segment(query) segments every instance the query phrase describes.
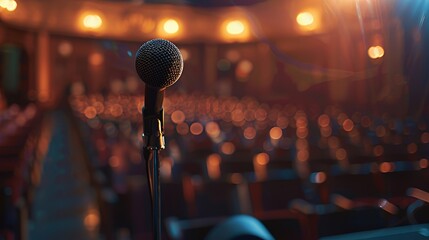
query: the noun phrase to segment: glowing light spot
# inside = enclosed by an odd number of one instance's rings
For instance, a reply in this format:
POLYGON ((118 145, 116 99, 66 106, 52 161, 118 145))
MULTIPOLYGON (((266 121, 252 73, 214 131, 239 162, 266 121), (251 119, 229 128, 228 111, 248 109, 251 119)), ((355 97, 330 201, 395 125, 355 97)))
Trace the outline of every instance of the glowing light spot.
POLYGON ((243 134, 246 139, 250 140, 255 138, 256 136, 256 129, 252 127, 248 127, 244 129, 243 134))
POLYGON ((324 114, 323 114, 319 116, 318 119, 318 123, 320 127, 328 127, 330 123, 330 119, 328 115, 324 114))
POLYGON ((121 163, 121 159, 117 156, 113 155, 115 156, 110 157, 109 160, 109 164, 112 168, 116 168, 120 167, 121 163))
POLYGON ((96 52, 98 53, 92 53, 89 57, 89 63, 94 66, 98 66, 102 64, 104 61, 104 56, 100 53, 96 52))
POLYGON ((390 162, 384 162, 380 164, 379 168, 380 172, 384 173, 391 172, 394 170, 394 164, 390 162))
POLYGON ((5 3, 1 4, 3 3, 0 3, 0 6, 4 7, 7 11, 12 12, 16 10, 17 6, 17 2, 14 0, 8 0, 4 1, 1 1, 5 3))
POLYGON ((207 123, 205 128, 206 132, 210 137, 215 138, 219 136, 220 134, 220 130, 219 125, 215 122, 210 122, 208 123, 207 123))
POLYGON ((83 26, 89 29, 98 29, 102 26, 103 22, 102 18, 99 15, 95 14, 88 14, 83 17, 83 26))
POLYGON ((308 160, 309 158, 309 151, 307 150, 299 150, 296 157, 298 161, 299 161, 303 162, 308 160))
POLYGON ((342 148, 338 148, 335 153, 336 159, 342 161, 342 160, 346 160, 347 158, 347 154, 346 150, 342 148))
POLYGON ((187 135, 189 132, 189 127, 187 123, 183 122, 179 124, 176 127, 177 134, 178 133, 181 135, 187 135))
POLYGON ((90 210, 88 214, 85 216, 84 220, 84 224, 87 229, 92 231, 96 229, 98 227, 100 220, 98 211, 94 210, 90 210))
POLYGON ((89 106, 85 108, 84 112, 83 112, 86 118, 91 119, 95 118, 95 117, 97 114, 96 108, 91 106, 89 106))
POLYGON ((171 115, 171 119, 173 123, 177 124, 181 123, 185 121, 185 115, 182 111, 178 110, 174 111, 171 115))
POLYGON ((368 48, 368 55, 371 59, 375 59, 382 58, 384 55, 384 51, 383 47, 379 46, 372 46, 368 48))
POLYGON ((240 184, 243 180, 243 176, 239 173, 233 173, 230 178, 230 181, 235 184, 240 184))
POLYGON ((314 22, 314 17, 312 13, 308 12, 302 12, 298 14, 296 18, 297 23, 301 26, 309 26, 313 24, 314 22))
POLYGON ((180 28, 179 23, 175 20, 173 19, 169 19, 165 21, 163 25, 163 30, 168 34, 174 34, 178 32, 180 28))
POLYGON ((350 119, 346 119, 343 123, 343 129, 348 132, 352 131, 354 127, 354 124, 352 120, 350 119))
POLYGON ((256 155, 255 155, 254 159, 255 163, 257 163, 259 165, 266 165, 268 164, 270 159, 268 154, 266 153, 260 153, 256 155))
POLYGON ((308 129, 305 127, 299 127, 298 129, 297 127, 296 133, 297 137, 303 139, 301 138, 306 138, 308 135, 308 129))
POLYGON ((277 127, 273 127, 273 129, 272 127, 269 133, 271 139, 277 140, 281 138, 283 133, 281 128, 277 127))
POLYGON ((220 155, 216 154, 212 154, 208 156, 206 162, 208 174, 211 179, 218 179, 221 175, 220 167, 221 159, 220 155))
POLYGON ((330 127, 324 127, 320 129, 321 136, 326 137, 330 137, 332 134, 332 128, 330 127))
POLYGON ((191 134, 195 135, 199 135, 203 132, 204 128, 203 130, 203 125, 200 123, 198 122, 194 122, 196 123, 191 124, 190 129, 191 134))
POLYGON ((384 151, 384 150, 383 146, 379 145, 378 145, 373 148, 373 152, 374 156, 379 157, 383 155, 384 151))
POLYGON ((423 158, 419 160, 419 164, 420 168, 425 169, 423 168, 428 168, 429 164, 429 163, 428 159, 424 158, 423 158))
POLYGON ((234 20, 229 22, 226 25, 226 30, 228 34, 233 35, 239 35, 245 32, 245 26, 242 21, 238 20, 234 20))
POLYGON ((227 154, 225 155, 230 155, 234 153, 235 151, 235 145, 233 143, 229 142, 226 142, 221 145, 221 149, 222 153, 227 154))
POLYGON ((65 41, 65 42, 60 43, 58 47, 58 51, 60 55, 65 57, 69 56, 72 52, 73 51, 73 47, 70 42, 65 41))

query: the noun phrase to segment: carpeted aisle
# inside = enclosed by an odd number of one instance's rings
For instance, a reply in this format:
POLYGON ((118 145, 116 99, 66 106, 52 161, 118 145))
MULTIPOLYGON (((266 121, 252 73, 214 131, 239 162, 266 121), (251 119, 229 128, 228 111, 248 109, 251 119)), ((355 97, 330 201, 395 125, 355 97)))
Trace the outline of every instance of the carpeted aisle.
POLYGON ((97 232, 99 220, 98 208, 96 204, 95 192, 91 187, 89 177, 89 171, 85 164, 85 152, 79 138, 78 134, 73 127, 70 117, 65 111, 58 110, 47 114, 41 126, 42 130, 51 132, 46 154, 43 158, 42 163, 40 183, 35 190, 32 210, 33 216, 29 224, 28 233, 29 240, 71 239, 75 240, 94 239, 98 239, 97 232))

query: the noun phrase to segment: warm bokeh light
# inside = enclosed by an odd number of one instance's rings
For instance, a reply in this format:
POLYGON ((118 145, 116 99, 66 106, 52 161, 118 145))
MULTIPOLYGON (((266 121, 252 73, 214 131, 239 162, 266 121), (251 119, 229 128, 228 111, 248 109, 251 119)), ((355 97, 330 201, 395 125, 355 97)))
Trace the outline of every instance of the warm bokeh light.
POLYGON ((219 154, 212 154, 208 156, 206 162, 207 171, 210 179, 218 179, 221 175, 220 165, 221 163, 221 158, 219 154))
POLYGON ((350 119, 345 119, 347 120, 343 121, 343 129, 348 132, 352 131, 354 127, 354 124, 352 120, 350 119))
POLYGON ((260 153, 256 155, 255 155, 254 159, 255 163, 259 164, 260 165, 266 165, 268 164, 270 159, 268 154, 266 153, 260 153))
POLYGON ((185 121, 185 115, 182 111, 178 110, 174 111, 171 115, 171 119, 173 123, 177 124, 181 123, 185 121))
POLYGON ((191 134, 196 135, 200 135, 202 133, 204 129, 202 124, 198 122, 196 122, 191 124, 190 129, 191 134))
POLYGON ((297 23, 302 26, 308 26, 314 23, 314 17, 312 13, 308 12, 302 12, 298 14, 296 18, 297 23))
POLYGON ((104 57, 101 53, 95 52, 97 53, 92 53, 89 57, 89 63, 93 66, 97 66, 101 65, 104 61, 104 57))
POLYGON ((243 134, 246 139, 250 140, 255 138, 256 136, 256 129, 252 127, 248 127, 244 129, 243 134))
POLYGON ((63 41, 65 42, 61 42, 58 46, 58 52, 61 56, 65 57, 70 56, 73 51, 73 47, 71 43, 67 41, 63 41))
POLYGON ((179 31, 180 27, 178 22, 174 19, 167 19, 163 24, 163 29, 165 33, 170 34, 175 34, 179 31))
POLYGON ((323 114, 319 116, 318 119, 318 123, 320 127, 328 127, 330 123, 330 119, 328 115, 324 114, 323 114))
POLYGON ((384 154, 384 150, 383 146, 379 145, 378 145, 373 148, 373 152, 374 156, 379 157, 383 155, 384 154))
POLYGON ((5 9, 10 12, 12 12, 16 10, 17 6, 17 2, 14 0, 0 0, 0 7, 5 9))
POLYGON ((320 10, 318 9, 307 9, 302 11, 297 14, 295 20, 299 29, 299 30, 306 31, 313 31, 320 27, 320 10))
POLYGON ((88 14, 83 17, 83 26, 88 29, 98 29, 102 26, 103 22, 102 18, 97 14, 88 14))
POLYGON ((382 58, 384 55, 384 51, 383 47, 379 46, 372 46, 368 48, 368 55, 371 59, 375 59, 382 58))
POLYGON ((244 33, 245 29, 245 26, 242 21, 238 20, 232 20, 234 21, 229 21, 226 25, 226 30, 228 34, 233 35, 238 35, 244 33))
POLYGON ((335 153, 335 156, 337 160, 342 161, 347 159, 347 154, 346 150, 342 148, 338 148, 335 153))
POLYGON ((277 140, 281 138, 283 134, 282 129, 278 127, 273 127, 272 129, 271 127, 269 134, 271 139, 277 140))
POLYGON ((379 168, 380 172, 384 173, 391 172, 393 171, 395 166, 394 163, 388 162, 384 162, 380 164, 379 168))
POLYGON ((235 151, 235 145, 231 142, 226 142, 221 145, 221 151, 223 154, 230 155, 234 153, 235 151))
POLYGON ((429 164, 429 160, 425 158, 423 158, 419 160, 419 167, 422 169, 428 168, 429 164))
POLYGON ((249 34, 248 24, 246 20, 243 18, 237 19, 239 18, 229 18, 224 21, 220 27, 220 33, 223 38, 228 41, 243 41, 248 40, 249 34))
POLYGON ((100 222, 100 219, 99 214, 97 210, 91 209, 85 217, 84 220, 84 224, 87 229, 91 231, 95 231, 98 226, 100 222))

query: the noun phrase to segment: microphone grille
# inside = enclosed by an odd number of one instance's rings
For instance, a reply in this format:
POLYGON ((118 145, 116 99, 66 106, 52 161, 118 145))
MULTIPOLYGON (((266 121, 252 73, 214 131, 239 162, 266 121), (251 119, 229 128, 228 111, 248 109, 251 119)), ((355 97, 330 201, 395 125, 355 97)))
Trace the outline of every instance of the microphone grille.
POLYGON ((144 43, 137 51, 136 56, 135 66, 137 73, 141 79, 143 81, 148 85, 155 88, 164 88, 173 85, 179 78, 183 70, 183 61, 182 56, 178 48, 174 44, 167 40, 161 39, 154 39, 144 43))

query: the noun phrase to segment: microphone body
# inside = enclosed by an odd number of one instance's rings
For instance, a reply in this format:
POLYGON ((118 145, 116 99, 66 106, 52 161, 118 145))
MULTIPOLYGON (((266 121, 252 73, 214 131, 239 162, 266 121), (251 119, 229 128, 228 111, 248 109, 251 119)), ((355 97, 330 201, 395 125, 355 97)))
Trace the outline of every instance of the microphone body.
POLYGON ((183 58, 178 48, 172 43, 166 40, 160 39, 154 39, 143 44, 136 53, 136 60, 135 64, 136 70, 139 76, 145 83, 145 104, 142 110, 143 114, 143 118, 144 132, 143 136, 145 147, 153 149, 161 149, 165 148, 163 128, 164 120, 162 107, 165 89, 175 83, 180 76, 183 70, 183 58))

